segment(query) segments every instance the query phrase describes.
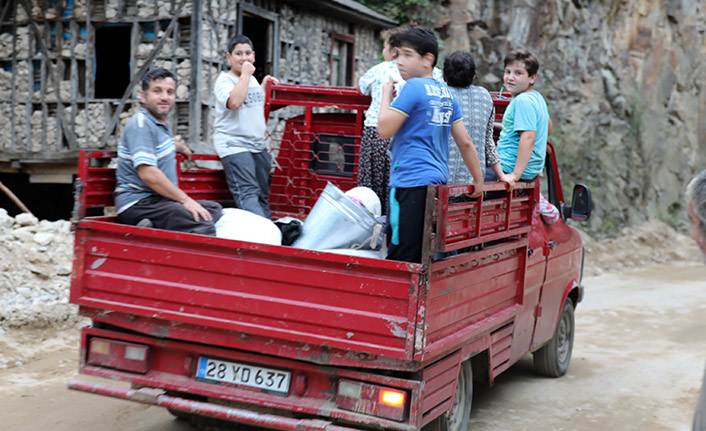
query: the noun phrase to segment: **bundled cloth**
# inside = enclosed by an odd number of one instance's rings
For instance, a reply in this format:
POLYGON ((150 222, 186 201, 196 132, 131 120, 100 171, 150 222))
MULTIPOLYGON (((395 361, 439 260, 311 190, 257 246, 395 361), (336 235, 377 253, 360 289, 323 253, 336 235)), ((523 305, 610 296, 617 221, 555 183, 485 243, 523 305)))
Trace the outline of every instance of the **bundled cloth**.
POLYGON ((539 207, 540 214, 543 220, 548 224, 553 224, 561 218, 558 209, 540 194, 539 207))
POLYGON ((217 237, 250 242, 274 245, 282 245, 282 233, 276 224, 267 218, 258 215, 241 209, 229 208, 224 208, 222 217, 215 223, 217 237))

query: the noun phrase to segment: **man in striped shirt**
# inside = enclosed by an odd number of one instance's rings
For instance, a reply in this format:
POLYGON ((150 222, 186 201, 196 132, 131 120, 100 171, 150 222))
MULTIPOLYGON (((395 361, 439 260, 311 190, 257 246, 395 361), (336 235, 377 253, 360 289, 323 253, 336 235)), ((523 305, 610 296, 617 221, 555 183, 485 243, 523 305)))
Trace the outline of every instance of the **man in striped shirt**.
POLYGON ((175 103, 175 77, 170 71, 163 69, 152 69, 146 73, 141 82, 140 97, 143 106, 128 122, 121 137, 118 148, 117 183, 115 193, 115 202, 119 220, 127 224, 215 236, 215 223, 223 211, 219 203, 208 201, 195 201, 178 187, 175 155, 178 151, 188 157, 192 154, 185 144, 174 140, 167 118, 175 103))

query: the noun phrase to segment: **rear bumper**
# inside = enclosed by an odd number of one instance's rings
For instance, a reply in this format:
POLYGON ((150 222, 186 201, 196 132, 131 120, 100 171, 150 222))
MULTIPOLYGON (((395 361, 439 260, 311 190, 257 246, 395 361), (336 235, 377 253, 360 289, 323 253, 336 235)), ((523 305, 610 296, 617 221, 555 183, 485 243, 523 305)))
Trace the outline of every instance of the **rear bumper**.
POLYGON ((141 391, 105 386, 111 384, 79 384, 72 380, 70 389, 141 402, 144 395, 149 395, 147 404, 165 406, 170 409, 278 430, 301 429, 321 430, 366 429, 383 429, 401 431, 411 431, 419 428, 430 412, 421 412, 423 382, 416 379, 408 379, 365 371, 335 367, 324 367, 306 362, 211 346, 157 338, 105 329, 88 327, 82 329, 80 373, 101 378, 129 382, 134 386, 147 389, 141 391), (196 361, 202 356, 292 372, 292 383, 286 396, 243 386, 209 382, 196 378, 196 361), (399 389, 409 393, 406 417, 400 421, 359 411, 340 408, 334 403, 338 379, 346 379, 399 389), (95 337, 131 344, 149 346, 147 372, 136 372, 115 368, 109 364, 94 363, 90 361, 91 341, 95 337), (330 428, 332 424, 344 424, 354 428, 330 428), (174 400, 181 400, 176 406, 167 405, 174 400), (218 400, 228 403, 225 407, 218 400), (262 423, 264 417, 270 417, 262 423))
POLYGON ((68 383, 69 389, 137 402, 150 405, 159 406, 191 414, 195 414, 208 417, 276 430, 291 431, 309 430, 328 431, 356 431, 356 429, 335 425, 329 421, 317 419, 297 419, 268 414, 262 414, 240 409, 166 395, 165 391, 150 388, 128 389, 93 383, 78 379, 71 379, 68 383))

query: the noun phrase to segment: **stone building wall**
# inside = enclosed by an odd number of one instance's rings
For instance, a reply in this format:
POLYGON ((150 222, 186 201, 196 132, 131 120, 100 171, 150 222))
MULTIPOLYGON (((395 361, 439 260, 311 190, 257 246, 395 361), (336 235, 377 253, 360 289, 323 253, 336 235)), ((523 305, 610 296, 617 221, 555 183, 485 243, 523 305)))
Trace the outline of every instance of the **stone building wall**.
MULTIPOLYGON (((195 123, 200 125, 197 146, 201 149, 209 149, 213 106, 212 88, 219 71, 225 67, 225 48, 228 38, 236 31, 238 2, 226 0, 187 0, 175 18, 172 32, 167 30, 182 0, 140 0, 124 2, 117 0, 93 0, 90 15, 86 0, 73 0, 71 9, 65 6, 71 2, 57 0, 58 7, 48 7, 55 3, 32 0, 29 16, 19 2, 5 19, 0 30, 0 117, 5 119, 7 127, 0 127, 0 162, 19 157, 49 160, 58 153, 76 153, 77 149, 115 148, 123 126, 139 107, 137 85, 123 107, 112 134, 104 138, 121 99, 96 98, 92 73, 97 61, 94 57, 96 31, 102 24, 122 24, 130 26, 131 78, 152 56, 151 67, 163 67, 173 71, 177 77, 177 105, 171 120, 175 133, 186 137, 195 123), (193 4, 201 5, 203 18, 198 35, 192 33, 191 13, 193 4), (194 67, 200 67, 199 88, 192 91, 191 72, 194 67), (201 55, 191 55, 191 37, 200 37, 201 55), (194 102, 201 107, 200 118, 191 118, 194 102), (153 55, 159 42, 164 42, 158 53, 153 55), (36 38, 35 27, 41 36, 36 38)), ((279 77, 289 83, 330 85, 331 31, 353 37, 356 63, 354 81, 378 60, 380 45, 377 28, 318 13, 289 2, 273 0, 246 0, 250 4, 266 7, 277 16, 279 32, 279 77)), ((280 110, 275 121, 285 115, 280 110)))

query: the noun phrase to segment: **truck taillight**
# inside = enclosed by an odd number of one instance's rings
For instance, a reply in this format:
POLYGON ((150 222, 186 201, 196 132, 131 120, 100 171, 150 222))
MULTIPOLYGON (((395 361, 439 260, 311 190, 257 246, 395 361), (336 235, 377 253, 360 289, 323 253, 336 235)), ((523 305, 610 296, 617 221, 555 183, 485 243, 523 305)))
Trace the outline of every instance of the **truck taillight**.
POLYGON ((380 402, 385 405, 393 407, 402 407, 403 409, 406 399, 406 393, 394 390, 384 389, 380 391, 380 402))
POLYGON ((144 345, 137 344, 101 338, 91 338, 88 350, 88 358, 87 362, 90 364, 138 373, 146 373, 149 368, 148 360, 149 356, 149 347, 144 345))
POLYGON ((368 414, 400 421, 404 420, 407 401, 407 393, 402 390, 366 383, 348 380, 339 381, 336 403, 338 407, 360 413, 368 414))

